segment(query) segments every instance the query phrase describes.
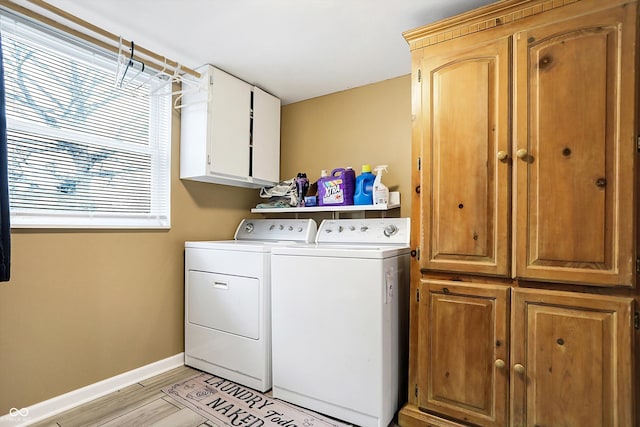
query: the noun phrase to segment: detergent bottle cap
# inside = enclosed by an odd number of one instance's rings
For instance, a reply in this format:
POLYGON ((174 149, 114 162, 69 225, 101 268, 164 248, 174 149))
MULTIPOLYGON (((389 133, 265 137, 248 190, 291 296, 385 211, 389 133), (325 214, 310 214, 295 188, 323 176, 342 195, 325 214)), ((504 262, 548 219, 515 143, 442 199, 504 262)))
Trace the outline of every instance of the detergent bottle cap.
POLYGON ((371 172, 371 168, 370 164, 363 164, 362 167, 362 173, 369 173, 371 172))

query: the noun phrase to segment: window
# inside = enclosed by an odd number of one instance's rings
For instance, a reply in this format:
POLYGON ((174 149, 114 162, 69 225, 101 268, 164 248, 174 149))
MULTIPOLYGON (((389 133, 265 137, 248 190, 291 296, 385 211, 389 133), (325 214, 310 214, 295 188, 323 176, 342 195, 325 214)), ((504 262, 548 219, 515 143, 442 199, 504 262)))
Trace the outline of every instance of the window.
POLYGON ((139 67, 129 67, 124 75, 116 57, 61 35, 2 16, 2 38, 4 58, 8 132, 9 186, 12 227, 168 228, 170 224, 170 138, 171 100, 166 90, 167 82, 151 73, 142 73, 139 67))

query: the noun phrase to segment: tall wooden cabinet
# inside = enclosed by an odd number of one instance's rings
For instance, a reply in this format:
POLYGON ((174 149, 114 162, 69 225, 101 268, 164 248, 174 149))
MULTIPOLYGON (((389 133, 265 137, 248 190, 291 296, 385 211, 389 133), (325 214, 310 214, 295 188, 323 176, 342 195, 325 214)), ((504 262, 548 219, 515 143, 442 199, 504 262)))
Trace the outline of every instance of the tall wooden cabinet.
POLYGON ((638 6, 636 0, 507 0, 405 33, 412 52, 413 157, 412 240, 413 249, 409 389, 409 401, 399 414, 400 426, 638 426, 640 352, 634 351, 639 342, 637 305, 638 237, 637 161, 640 144, 638 125, 638 6))

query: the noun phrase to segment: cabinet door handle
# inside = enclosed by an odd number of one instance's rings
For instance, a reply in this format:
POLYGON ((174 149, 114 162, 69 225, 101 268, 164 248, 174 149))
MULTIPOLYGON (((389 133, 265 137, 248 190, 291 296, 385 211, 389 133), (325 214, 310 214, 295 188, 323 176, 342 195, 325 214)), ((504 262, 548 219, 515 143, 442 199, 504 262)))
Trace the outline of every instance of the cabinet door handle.
POLYGON ((504 369, 506 365, 506 363, 501 359, 497 359, 495 362, 495 367, 499 369, 504 369))
POLYGON ((500 161, 505 161, 508 157, 508 153, 505 151, 498 151, 496 155, 497 159, 500 161))
POLYGON ((519 149, 518 151, 517 149, 516 155, 519 159, 526 160, 529 154, 528 153, 527 149, 519 149))
POLYGON ((521 364, 515 364, 514 367, 514 371, 519 374, 522 375, 525 373, 525 367, 521 364))

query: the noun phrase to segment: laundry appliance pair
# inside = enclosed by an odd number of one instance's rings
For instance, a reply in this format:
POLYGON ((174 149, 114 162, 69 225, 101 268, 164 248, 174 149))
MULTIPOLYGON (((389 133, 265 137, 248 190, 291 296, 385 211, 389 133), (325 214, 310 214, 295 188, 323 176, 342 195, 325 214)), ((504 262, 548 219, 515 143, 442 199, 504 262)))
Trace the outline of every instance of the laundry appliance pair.
POLYGON ((409 242, 410 224, 408 218, 325 219, 316 231, 316 223, 309 219, 246 219, 241 222, 232 241, 186 242, 185 286, 185 364, 261 391, 273 389, 273 397, 361 426, 387 427, 406 394, 409 273, 409 242))

